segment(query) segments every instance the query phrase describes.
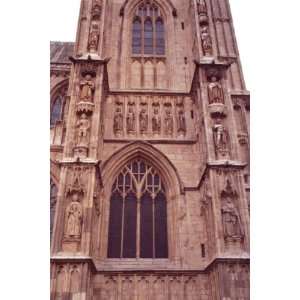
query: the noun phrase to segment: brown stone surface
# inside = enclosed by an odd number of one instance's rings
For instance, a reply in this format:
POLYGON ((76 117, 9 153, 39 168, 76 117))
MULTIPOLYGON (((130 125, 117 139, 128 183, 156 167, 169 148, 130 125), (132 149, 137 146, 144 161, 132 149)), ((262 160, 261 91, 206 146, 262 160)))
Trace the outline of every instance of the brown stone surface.
POLYGON ((76 43, 51 42, 51 104, 52 122, 50 131, 51 157, 51 195, 51 209, 53 220, 51 243, 51 300, 65 299, 88 300, 113 299, 177 299, 226 300, 249 299, 249 214, 250 210, 249 154, 250 98, 243 79, 232 23, 228 0, 159 0, 155 1, 137 0, 82 0, 76 43), (159 259, 131 258, 107 258, 110 203, 113 184, 120 171, 135 158, 145 161, 158 172, 165 186, 166 197, 168 257, 159 259), (146 8, 153 26, 157 26, 155 14, 160 15, 164 25, 165 53, 161 55, 147 54, 132 54, 132 22, 139 17, 139 9, 146 8))

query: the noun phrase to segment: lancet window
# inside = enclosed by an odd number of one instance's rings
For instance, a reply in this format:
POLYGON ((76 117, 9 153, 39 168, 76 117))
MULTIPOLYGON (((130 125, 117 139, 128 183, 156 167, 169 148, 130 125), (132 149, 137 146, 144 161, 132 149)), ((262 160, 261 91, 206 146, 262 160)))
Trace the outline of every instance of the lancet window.
POLYGON ((117 177, 113 185, 110 201, 110 213, 108 239, 108 258, 168 258, 167 225, 167 206, 165 188, 160 175, 155 168, 142 159, 136 159, 126 165, 117 177))
POLYGON ((53 126, 57 123, 55 122, 62 120, 63 117, 64 101, 63 97, 60 95, 58 96, 57 96, 52 104, 51 109, 50 125, 53 126))

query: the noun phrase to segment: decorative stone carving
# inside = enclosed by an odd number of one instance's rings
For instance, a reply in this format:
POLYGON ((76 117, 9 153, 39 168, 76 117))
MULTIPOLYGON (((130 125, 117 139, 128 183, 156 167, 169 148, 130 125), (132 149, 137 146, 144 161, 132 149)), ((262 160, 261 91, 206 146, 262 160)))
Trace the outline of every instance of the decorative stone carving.
POLYGON ((220 119, 218 119, 217 118, 216 123, 213 127, 214 144, 215 144, 216 153, 219 159, 221 157, 223 158, 227 158, 229 154, 229 135, 227 130, 222 124, 220 119))
POLYGON ((91 15, 92 13, 92 20, 98 20, 96 21, 100 20, 101 16, 102 9, 101 6, 101 1, 97 0, 95 0, 93 5, 91 15))
POLYGON ((197 12, 199 16, 199 22, 200 26, 202 25, 206 25, 208 24, 207 7, 206 2, 203 0, 197 0, 197 12))
POLYGON ((89 102, 93 102, 93 93, 95 89, 95 85, 90 74, 86 74, 84 79, 80 82, 80 89, 81 87, 80 96, 80 101, 89 102))
POLYGON ((80 117, 80 119, 78 120, 76 125, 77 129, 77 146, 88 147, 89 141, 90 123, 89 119, 87 118, 86 114, 83 113, 80 117))
POLYGON ((208 84, 208 90, 209 104, 213 104, 215 103, 220 104, 224 104, 224 95, 222 86, 218 80, 219 79, 215 76, 211 76, 213 77, 210 77, 210 81, 208 84))
POLYGON ((207 8, 205 0, 197 0, 197 11, 199 15, 202 14, 207 14, 207 8))
POLYGON ((186 122, 184 112, 183 110, 179 110, 178 115, 178 132, 185 133, 186 131, 186 122))
POLYGON ((129 107, 126 120, 127 128, 127 132, 130 133, 134 133, 135 131, 135 114, 132 107, 129 107))
POLYGON ((147 110, 143 108, 140 113, 139 117, 140 127, 140 132, 142 133, 146 133, 148 129, 148 116, 146 111, 147 110))
POLYGON ((155 108, 153 113, 152 122, 152 130, 154 134, 160 134, 161 128, 161 118, 159 113, 159 109, 155 108))
POLYGON ((90 33, 89 38, 89 50, 92 52, 96 52, 98 47, 99 35, 98 31, 94 30, 93 29, 90 33))
POLYGON ((165 123, 165 131, 166 135, 172 135, 173 133, 173 117, 171 113, 171 109, 170 108, 166 108, 165 123))
POLYGON ((120 107, 117 107, 115 111, 114 120, 114 124, 113 126, 114 132, 117 136, 118 135, 123 131, 123 115, 120 107))
POLYGON ((221 192, 222 210, 221 208, 222 214, 222 219, 223 223, 224 235, 225 240, 239 240, 243 238, 243 235, 241 226, 241 222, 240 218, 239 213, 234 203, 238 197, 237 193, 232 187, 230 180, 227 180, 225 189, 221 192))
POLYGON ((212 42, 211 37, 209 33, 209 30, 207 26, 201 28, 201 38, 203 51, 205 56, 212 56, 212 42))

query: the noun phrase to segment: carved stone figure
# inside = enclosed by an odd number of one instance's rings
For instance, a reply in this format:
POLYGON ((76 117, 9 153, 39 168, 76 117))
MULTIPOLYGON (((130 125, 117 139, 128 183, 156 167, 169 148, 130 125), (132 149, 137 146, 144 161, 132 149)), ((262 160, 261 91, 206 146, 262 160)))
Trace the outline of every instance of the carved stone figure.
POLYGON ((90 122, 87 117, 86 114, 83 113, 80 117, 80 119, 78 120, 76 125, 77 129, 77 145, 80 146, 87 146, 89 141, 90 122))
POLYGON ((229 150, 229 137, 227 129, 222 125, 220 120, 217 120, 217 121, 213 128, 214 136, 214 141, 216 149, 216 151, 222 153, 220 154, 224 154, 228 152, 229 150))
POLYGON ((234 203, 235 199, 237 199, 238 195, 236 191, 232 188, 230 180, 227 180, 225 189, 221 192, 222 204, 222 218, 224 231, 224 235, 225 239, 230 238, 240 238, 243 236, 241 227, 241 223, 238 211, 234 203))
POLYGON ((212 55, 212 42, 208 29, 208 27, 206 26, 201 29, 201 34, 202 46, 204 53, 204 55, 212 55))
POLYGON ((93 94, 95 87, 95 85, 90 74, 86 74, 85 77, 85 79, 80 82, 81 91, 80 94, 80 99, 81 101, 92 102, 93 98, 93 94))
POLYGON ((172 135, 173 131, 173 118, 171 112, 171 110, 169 109, 166 110, 165 123, 165 131, 167 135, 172 135))
POLYGON ((222 86, 218 81, 217 77, 213 76, 210 79, 211 82, 208 84, 208 88, 209 104, 215 103, 219 103, 224 104, 224 96, 222 86))
POLYGON ((142 109, 139 116, 140 125, 140 129, 141 133, 143 133, 147 132, 148 128, 148 116, 146 110, 147 109, 142 109))
POLYGON ((96 52, 98 47, 99 38, 99 34, 98 30, 93 30, 95 29, 91 30, 89 37, 89 42, 88 46, 90 51, 96 52))
POLYGON ((116 134, 122 132, 123 128, 123 115, 121 111, 121 108, 117 107, 115 112, 114 119, 114 123, 113 127, 115 135, 116 134))
POLYGON ((184 111, 180 110, 178 114, 178 131, 181 132, 186 132, 186 122, 185 118, 184 111))
POLYGON ((72 238, 77 239, 81 237, 82 216, 82 208, 80 203, 79 202, 79 197, 77 193, 72 194, 72 201, 69 205, 66 210, 65 227, 65 238, 72 238))
POLYGON ((241 234, 239 217, 238 213, 234 205, 230 199, 228 199, 226 203, 223 204, 222 209, 223 220, 224 232, 225 237, 233 237, 231 238, 237 237, 241 237, 241 234))
POLYGON ((158 109, 154 109, 154 113, 152 119, 152 129, 153 133, 155 133, 159 134, 161 130, 161 119, 159 114, 159 110, 158 109))
POLYGON ((127 132, 130 133, 134 132, 135 130, 135 115, 133 110, 134 109, 130 107, 128 111, 126 123, 127 123, 127 132))

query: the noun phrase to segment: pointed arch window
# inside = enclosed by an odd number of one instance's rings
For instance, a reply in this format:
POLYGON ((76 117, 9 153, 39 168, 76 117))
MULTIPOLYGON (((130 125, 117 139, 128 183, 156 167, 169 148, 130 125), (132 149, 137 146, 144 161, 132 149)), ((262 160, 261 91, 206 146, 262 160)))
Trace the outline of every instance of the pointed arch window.
POLYGON ((62 119, 63 111, 63 99, 60 95, 58 96, 57 96, 52 105, 51 110, 50 125, 53 126, 57 123, 56 122, 62 119))
POLYGON ((161 56, 165 55, 165 32, 163 18, 159 8, 155 3, 151 3, 145 0, 138 7, 135 15, 133 20, 132 29, 132 54, 135 55, 155 56, 156 55, 161 56))
POLYGON ((110 201, 110 213, 108 239, 108 258, 168 258, 167 229, 167 206, 165 188, 160 176, 153 166, 141 159, 137 159, 126 165, 117 177, 113 185, 110 201))

